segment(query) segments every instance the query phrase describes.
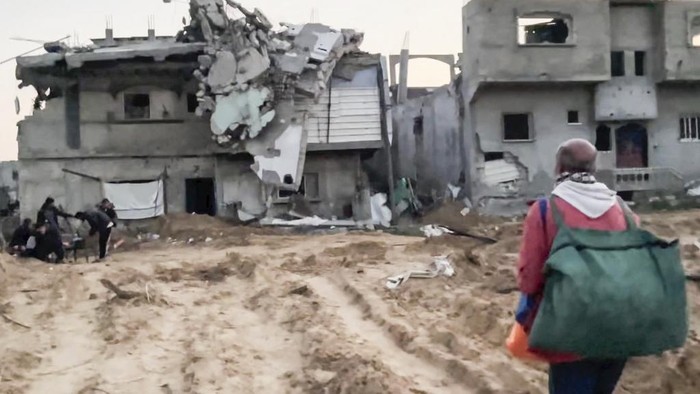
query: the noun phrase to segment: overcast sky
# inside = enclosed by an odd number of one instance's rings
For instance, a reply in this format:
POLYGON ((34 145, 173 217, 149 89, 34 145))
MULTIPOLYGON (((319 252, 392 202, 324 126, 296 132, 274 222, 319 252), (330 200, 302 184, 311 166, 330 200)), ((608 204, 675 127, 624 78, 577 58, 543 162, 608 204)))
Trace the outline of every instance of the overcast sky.
MULTIPOLYGON (((366 32, 362 50, 383 54, 398 53, 402 47, 405 33, 410 31, 410 50, 415 53, 457 53, 461 51, 461 10, 464 0, 438 0, 431 2, 417 0, 242 0, 243 5, 251 9, 258 6, 274 23, 282 22, 302 23, 311 21, 313 14, 318 22, 339 28, 353 28, 366 32)), ((115 37, 146 35, 148 15, 154 15, 157 35, 174 35, 181 27, 182 16, 188 16, 188 2, 184 0, 172 0, 170 4, 164 4, 162 0, 0 0, 0 15, 4 16, 0 28, 0 62, 40 46, 36 43, 11 40, 12 37, 48 41, 72 35, 71 42, 89 43, 89 39, 103 37, 106 17, 112 16, 115 37)), ((17 131, 16 123, 30 112, 32 100, 35 95, 33 88, 18 89, 15 77, 15 61, 0 65, 0 160, 14 160, 17 155, 16 135, 17 131), (14 97, 20 97, 21 115, 15 115, 14 97)), ((448 70, 438 63, 416 60, 411 63, 410 86, 441 85, 449 79, 448 70)), ((42 54, 43 50, 34 53, 42 54)))

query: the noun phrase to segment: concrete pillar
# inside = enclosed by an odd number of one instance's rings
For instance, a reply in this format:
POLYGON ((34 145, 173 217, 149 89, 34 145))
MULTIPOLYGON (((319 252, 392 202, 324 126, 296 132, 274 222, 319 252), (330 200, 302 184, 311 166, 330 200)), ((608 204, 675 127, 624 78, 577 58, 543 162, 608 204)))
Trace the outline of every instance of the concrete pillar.
POLYGON ((407 101, 408 97, 408 73, 409 53, 409 49, 402 49, 401 54, 400 66, 399 77, 398 100, 398 104, 403 104, 407 101))
POLYGON ((105 29, 105 35, 106 41, 109 45, 110 44, 114 42, 114 37, 113 30, 111 27, 105 29))

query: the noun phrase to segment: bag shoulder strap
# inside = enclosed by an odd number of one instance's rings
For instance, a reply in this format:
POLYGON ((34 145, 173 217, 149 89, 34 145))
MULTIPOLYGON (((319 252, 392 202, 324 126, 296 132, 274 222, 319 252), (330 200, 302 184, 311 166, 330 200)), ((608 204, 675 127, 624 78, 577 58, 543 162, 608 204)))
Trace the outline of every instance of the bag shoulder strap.
POLYGON ((542 225, 546 232, 547 222, 547 218, 548 200, 545 198, 543 198, 538 201, 540 213, 540 217, 542 225))
POLYGON ((628 204, 618 195, 617 198, 618 203, 622 210, 627 224, 627 230, 633 230, 638 228, 638 227, 634 218, 634 214, 628 204))
POLYGON ((549 200, 549 204, 551 208, 553 217, 558 229, 561 230, 565 229, 569 229, 569 228, 564 221, 559 209, 558 208, 555 202, 555 197, 556 196, 552 195, 549 200))

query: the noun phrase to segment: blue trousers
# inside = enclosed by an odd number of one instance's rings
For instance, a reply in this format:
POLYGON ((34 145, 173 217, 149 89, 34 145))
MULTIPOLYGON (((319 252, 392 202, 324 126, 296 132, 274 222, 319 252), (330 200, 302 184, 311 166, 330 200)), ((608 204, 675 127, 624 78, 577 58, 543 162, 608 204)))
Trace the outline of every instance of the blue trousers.
POLYGON ((625 367, 626 360, 584 360, 575 362, 550 365, 549 380, 549 390, 550 394, 612 394, 614 391, 625 367))

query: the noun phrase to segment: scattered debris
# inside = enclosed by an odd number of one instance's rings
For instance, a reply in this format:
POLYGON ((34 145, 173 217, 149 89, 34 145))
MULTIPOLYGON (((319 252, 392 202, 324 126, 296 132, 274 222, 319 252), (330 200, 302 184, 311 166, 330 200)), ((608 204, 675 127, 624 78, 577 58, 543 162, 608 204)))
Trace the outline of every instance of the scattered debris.
POLYGON ((143 296, 143 294, 138 292, 128 291, 123 290, 110 281, 106 279, 101 279, 100 282, 103 286, 114 293, 118 299, 128 300, 139 297, 143 296))
POLYGON ((439 237, 446 235, 451 235, 462 236, 472 238, 488 244, 494 244, 498 242, 498 240, 490 237, 469 233, 470 232, 461 231, 438 225, 427 225, 420 228, 427 238, 439 237))
POLYGON ((388 278, 386 283, 386 287, 392 290, 397 288, 404 284, 409 278, 424 279, 432 279, 441 276, 452 277, 455 273, 454 269, 446 256, 439 256, 432 262, 427 270, 416 270, 410 271, 388 278))
POLYGON ((19 322, 4 313, 0 314, 7 322, 17 325, 26 329, 31 329, 31 327, 25 324, 19 322))
POLYGON ((424 233, 427 238, 439 237, 448 234, 454 234, 454 232, 447 228, 442 226, 436 225, 427 225, 420 228, 420 230, 424 233))
POLYGON ((289 294, 296 295, 304 295, 308 293, 309 289, 307 285, 305 285, 300 287, 299 287, 289 292, 289 294))

